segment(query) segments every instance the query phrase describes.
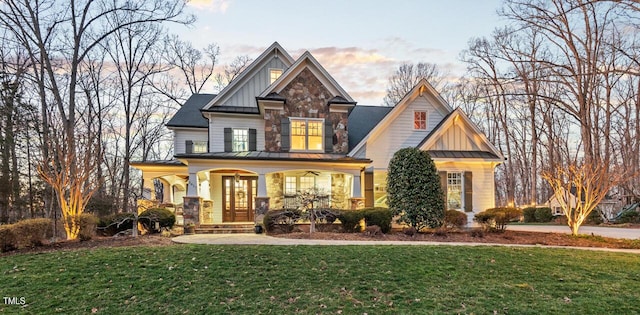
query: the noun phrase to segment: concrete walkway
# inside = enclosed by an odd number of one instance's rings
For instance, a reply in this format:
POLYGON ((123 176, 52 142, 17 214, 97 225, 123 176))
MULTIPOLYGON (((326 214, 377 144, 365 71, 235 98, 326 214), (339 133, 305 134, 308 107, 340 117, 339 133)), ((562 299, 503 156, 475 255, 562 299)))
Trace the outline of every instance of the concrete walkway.
MULTIPOLYGON (((640 254, 640 250, 626 249, 593 248, 581 247, 552 246, 530 245, 515 245, 503 244, 481 243, 432 242, 418 241, 374 241, 330 240, 292 239, 273 237, 262 234, 198 234, 194 235, 185 235, 172 238, 175 243, 196 244, 236 245, 277 245, 284 246, 307 245, 378 245, 435 246, 504 246, 534 248, 551 248, 576 249, 598 251, 620 252, 629 253, 640 254)), ((530 227, 528 226, 519 226, 519 231, 523 227, 530 227)), ((536 226, 537 229, 544 226, 536 226)))
MULTIPOLYGON (((593 226, 582 226, 579 230, 580 234, 592 235, 597 235, 605 237, 624 239, 640 239, 640 229, 628 228, 603 227, 593 226)), ((508 225, 507 230, 520 231, 543 232, 559 233, 570 234, 571 232, 570 228, 565 225, 508 225)))

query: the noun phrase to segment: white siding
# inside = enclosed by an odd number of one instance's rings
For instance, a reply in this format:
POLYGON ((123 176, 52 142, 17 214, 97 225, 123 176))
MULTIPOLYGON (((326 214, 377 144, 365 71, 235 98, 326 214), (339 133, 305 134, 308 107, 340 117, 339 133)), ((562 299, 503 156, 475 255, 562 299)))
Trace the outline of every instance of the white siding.
POLYGON ((286 70, 286 67, 280 58, 272 58, 267 62, 243 85, 232 95, 226 100, 222 100, 221 105, 225 105, 247 107, 251 107, 256 106, 256 102, 255 97, 261 94, 270 84, 270 74, 269 69, 272 68, 286 70))
POLYGON ((434 142, 433 146, 428 149, 431 150, 443 150, 466 151, 491 151, 479 137, 473 138, 471 137, 476 133, 470 128, 465 128, 457 122, 450 127, 434 142))
POLYGON ((208 141, 207 129, 197 130, 174 129, 174 150, 175 154, 182 154, 186 153, 186 145, 185 147, 186 140, 197 141, 208 141))
MULTIPOLYGON (((391 158, 396 151, 403 148, 417 146, 444 117, 425 97, 418 97, 399 114, 380 135, 368 141, 364 149, 367 158, 373 160, 372 166, 376 169, 386 169, 391 158), (414 130, 414 111, 427 111, 427 130, 414 130)), ((359 151, 356 155, 360 155, 359 151)))
POLYGON ((224 128, 237 128, 256 129, 256 149, 259 151, 263 151, 265 146, 265 136, 264 132, 265 120, 260 117, 251 118, 247 117, 217 117, 210 120, 209 125, 210 139, 210 152, 224 152, 224 128))
MULTIPOLYGON (((444 162, 436 161, 435 163, 438 171, 457 172, 472 172, 472 179, 473 201, 472 205, 474 214, 485 210, 491 208, 495 207, 495 187, 493 162, 466 163, 462 162, 444 162)), ((467 214, 472 218, 473 218, 473 214, 467 214)))

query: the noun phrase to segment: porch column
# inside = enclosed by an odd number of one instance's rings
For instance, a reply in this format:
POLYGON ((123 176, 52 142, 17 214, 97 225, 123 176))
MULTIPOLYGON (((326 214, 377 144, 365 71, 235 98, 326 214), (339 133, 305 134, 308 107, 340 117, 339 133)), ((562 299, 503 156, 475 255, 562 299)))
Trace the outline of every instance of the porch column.
POLYGON ((143 193, 142 195, 143 199, 151 200, 155 200, 156 199, 154 182, 153 183, 153 178, 147 177, 143 177, 143 193))
POLYGON ((362 190, 361 175, 359 171, 357 174, 353 174, 352 193, 352 198, 350 199, 351 205, 351 209, 360 209, 364 207, 364 204, 365 198, 362 197, 362 190))
POLYGON ((190 170, 189 175, 187 190, 187 196, 195 197, 200 195, 199 192, 199 180, 196 172, 191 172, 190 170))
POLYGON ((258 173, 257 194, 255 198, 255 202, 254 206, 255 210, 254 220, 256 225, 260 225, 263 224, 264 216, 269 209, 270 199, 267 194, 266 174, 262 173, 258 173))
POLYGON ((163 198, 162 202, 165 203, 172 203, 172 185, 168 182, 165 180, 161 180, 161 182, 163 186, 163 198))

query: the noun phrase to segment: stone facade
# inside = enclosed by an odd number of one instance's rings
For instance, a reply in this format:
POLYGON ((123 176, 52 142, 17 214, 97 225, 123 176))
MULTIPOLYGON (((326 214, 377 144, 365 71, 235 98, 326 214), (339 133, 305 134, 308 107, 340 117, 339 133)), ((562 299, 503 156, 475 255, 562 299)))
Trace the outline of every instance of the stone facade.
POLYGON ((269 200, 269 209, 281 209, 283 206, 283 199, 284 191, 283 193, 284 181, 284 173, 271 173, 266 175, 266 181, 267 189, 269 200))
POLYGON ((329 108, 328 101, 334 97, 329 91, 315 76, 309 69, 304 69, 301 73, 288 84, 279 94, 287 99, 283 110, 265 109, 264 113, 265 125, 265 150, 269 152, 277 152, 281 150, 281 117, 322 118, 331 121, 333 129, 333 153, 348 153, 348 117, 347 113, 330 113, 329 108))
POLYGON ((348 198, 350 197, 349 190, 350 186, 348 180, 348 175, 341 173, 332 173, 331 176, 331 189, 332 207, 339 209, 349 209, 350 207, 348 198))

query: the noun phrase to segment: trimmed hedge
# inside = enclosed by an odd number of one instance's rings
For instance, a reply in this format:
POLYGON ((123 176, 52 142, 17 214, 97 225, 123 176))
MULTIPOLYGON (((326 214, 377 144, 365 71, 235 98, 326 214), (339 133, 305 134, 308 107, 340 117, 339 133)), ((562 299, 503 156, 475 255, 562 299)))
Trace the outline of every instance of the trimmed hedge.
POLYGON ((28 219, 20 221, 14 224, 0 226, 0 251, 4 252, 17 249, 30 247, 41 246, 46 240, 52 236, 52 222, 50 219, 40 218, 35 219, 28 219))
POLYGON ((634 211, 629 211, 627 212, 626 212, 622 215, 620 217, 617 221, 617 223, 640 223, 640 212, 634 211))
POLYGON ((352 233, 361 232, 361 228, 360 224, 361 220, 365 218, 364 211, 360 210, 344 210, 339 212, 338 218, 342 224, 343 232, 352 233))
POLYGON ((526 223, 538 222, 536 220, 535 212, 536 214, 536 207, 527 207, 522 209, 523 213, 524 221, 526 223))
POLYGON ((393 215, 390 209, 386 208, 378 207, 373 208, 366 208, 359 211, 363 211, 363 216, 365 220, 366 226, 371 226, 376 225, 381 228, 381 232, 385 234, 391 232, 391 226, 393 215))
POLYGON ((479 213, 475 215, 474 220, 482 225, 485 230, 490 231, 496 231, 500 232, 505 230, 508 223, 514 221, 518 220, 522 215, 522 210, 518 208, 512 207, 500 207, 496 208, 491 208, 479 213))
POLYGON ((5 252, 17 249, 17 242, 13 227, 12 225, 0 225, 0 252, 5 252))
POLYGON ((176 219, 174 214, 169 210, 165 208, 151 208, 146 210, 139 214, 139 218, 138 220, 145 230, 151 233, 160 233, 164 229, 171 229, 175 223, 176 219))
POLYGON ((542 207, 540 208, 536 208, 535 212, 535 216, 536 222, 541 222, 543 223, 550 222, 554 219, 553 213, 551 208, 546 207, 542 207))
POLYGON ((80 232, 79 230, 78 238, 82 241, 90 240, 95 236, 96 232, 97 225, 99 221, 98 217, 90 213, 84 213, 80 215, 80 232))
POLYGON ((446 210, 445 213, 444 226, 448 228, 460 228, 464 227, 467 223, 467 215, 464 213, 460 211, 454 210, 446 210))

